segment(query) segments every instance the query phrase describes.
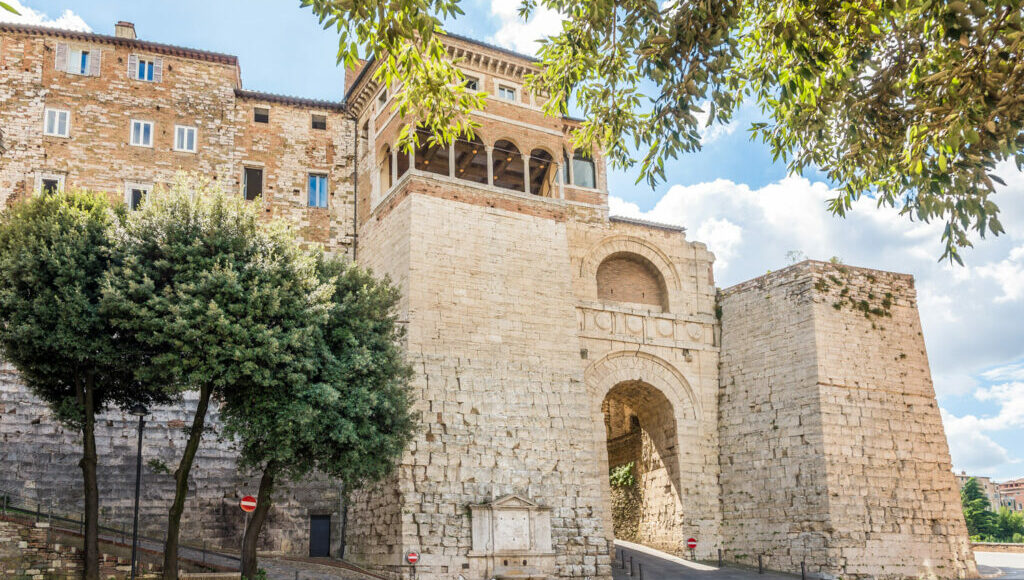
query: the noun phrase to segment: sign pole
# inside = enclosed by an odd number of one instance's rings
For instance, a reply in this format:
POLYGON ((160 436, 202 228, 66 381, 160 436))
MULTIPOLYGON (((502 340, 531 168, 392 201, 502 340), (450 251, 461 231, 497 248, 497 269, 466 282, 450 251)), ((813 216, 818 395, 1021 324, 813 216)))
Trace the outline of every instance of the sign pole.
POLYGON ((242 541, 239 560, 240 560, 240 573, 242 570, 242 559, 244 555, 244 551, 245 533, 248 527, 249 519, 249 514, 256 509, 257 503, 257 499, 251 495, 247 495, 240 500, 239 505, 245 514, 245 520, 242 535, 242 541))

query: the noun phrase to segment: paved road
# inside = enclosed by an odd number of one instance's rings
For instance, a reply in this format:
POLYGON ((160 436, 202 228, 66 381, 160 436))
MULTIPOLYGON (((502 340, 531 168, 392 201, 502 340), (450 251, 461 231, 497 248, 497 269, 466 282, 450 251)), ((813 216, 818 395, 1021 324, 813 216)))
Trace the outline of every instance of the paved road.
POLYGON ((974 556, 979 567, 979 571, 986 577, 994 577, 1000 580, 1024 580, 1024 554, 1001 553, 976 551, 974 556))
POLYGON ((793 580, 795 576, 769 572, 759 574, 754 570, 731 567, 718 568, 676 558, 659 556, 651 550, 642 548, 632 549, 626 545, 617 542, 615 560, 613 564, 613 579, 618 580, 640 580, 642 567, 642 579, 647 580, 793 580), (629 573, 630 561, 633 566, 633 575, 629 573), (625 568, 621 567, 623 557, 625 561, 625 568))

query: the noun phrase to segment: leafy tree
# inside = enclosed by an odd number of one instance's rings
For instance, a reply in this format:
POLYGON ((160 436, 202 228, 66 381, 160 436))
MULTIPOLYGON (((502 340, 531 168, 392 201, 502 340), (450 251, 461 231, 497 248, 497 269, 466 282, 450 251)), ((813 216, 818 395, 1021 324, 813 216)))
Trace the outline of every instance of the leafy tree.
POLYGON ((291 275, 296 251, 282 227, 261 223, 258 208, 236 196, 229 196, 208 180, 194 176, 180 178, 169 191, 152 193, 141 209, 130 216, 122 232, 121 264, 106 280, 103 305, 105 312, 129 340, 154 354, 150 363, 136 370, 141 381, 165 376, 183 390, 198 390, 198 402, 183 453, 175 472, 175 496, 169 511, 163 570, 164 578, 177 579, 180 523, 188 490, 188 477, 205 428, 205 420, 211 401, 279 384, 279 370, 288 366, 310 333, 290 323, 296 310, 302 310, 307 303, 305 279, 291 275))
POLYGON ((7 11, 16 15, 20 14, 18 11, 8 4, 4 2, 0 1, 0 8, 1 8, 7 11))
POLYGON ((1010 511, 1007 507, 1001 507, 996 514, 994 525, 995 529, 995 534, 998 540, 1006 542, 1013 541, 1015 537, 1024 534, 1024 513, 1010 511))
MULTIPOLYGON (((943 256, 959 261, 958 249, 971 245, 967 232, 1001 234, 997 207, 990 197, 1000 179, 992 172, 997 162, 1013 159, 1019 168, 1024 166, 1024 102, 1017 97, 1024 82, 1024 9, 1016 0, 838 2, 675 0, 669 2, 616 0, 521 0, 521 14, 527 18, 539 8, 556 10, 565 18, 560 32, 544 42, 539 52, 541 72, 528 78, 527 89, 549 97, 543 107, 550 115, 563 115, 575 108, 585 120, 573 136, 576 146, 602 148, 614 167, 641 164, 641 177, 653 184, 665 178, 665 160, 700 148, 698 113, 707 112, 707 124, 728 122, 743 99, 752 97, 769 119, 751 127, 794 172, 817 166, 840 187, 829 208, 842 217, 862 195, 873 195, 880 205, 897 206, 911 219, 945 222, 943 256)), ((380 63, 374 78, 389 86, 405 86, 397 101, 399 112, 430 128, 435 139, 445 142, 474 125, 468 112, 479 104, 464 93, 457 64, 446 59, 438 37, 446 20, 461 17, 460 0, 301 0, 325 25, 340 32, 339 60, 352 67, 361 52, 380 63)), ((405 146, 416 140, 415 132, 405 132, 405 146)))
POLYGON ((968 528, 968 532, 971 537, 979 536, 983 537, 991 535, 995 530, 994 512, 989 511, 990 503, 987 497, 982 491, 976 479, 971 476, 961 489, 961 498, 965 520, 968 528))
POLYGON ((257 539, 273 501, 274 486, 282 480, 299 480, 315 470, 341 482, 345 493, 388 475, 410 440, 416 425, 407 384, 412 372, 399 347, 405 330, 397 322, 398 289, 387 280, 378 279, 354 264, 318 255, 315 262, 316 283, 330 290, 313 295, 315 317, 312 335, 305 343, 308 347, 277 380, 263 383, 259 391, 227 393, 222 414, 226 434, 239 442, 242 466, 262 472, 255 510, 245 532, 242 556, 242 576, 248 579, 257 576, 257 539))
POLYGON ((68 192, 30 198, 7 209, 0 217, 0 353, 17 368, 29 389, 49 406, 58 421, 82 435, 83 453, 79 464, 83 474, 85 579, 99 579, 97 453, 95 439, 96 415, 112 404, 126 409, 137 403, 152 404, 167 401, 159 387, 160 381, 144 383, 134 380, 133 369, 144 361, 144 352, 130 349, 101 312, 101 281, 116 264, 114 228, 123 215, 113 211, 102 194, 68 192))

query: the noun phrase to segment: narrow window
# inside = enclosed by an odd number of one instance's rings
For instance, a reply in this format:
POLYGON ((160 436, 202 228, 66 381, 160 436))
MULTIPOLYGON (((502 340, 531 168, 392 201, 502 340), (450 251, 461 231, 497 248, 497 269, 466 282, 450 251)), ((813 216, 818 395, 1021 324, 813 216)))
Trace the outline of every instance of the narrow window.
POLYGON ((270 112, 268 108, 258 107, 254 107, 254 122, 266 124, 269 123, 269 116, 270 112))
POLYGON ((246 167, 244 170, 244 182, 243 186, 245 199, 251 201, 258 198, 262 195, 263 187, 263 170, 260 168, 246 167))
POLYGON ((468 90, 473 91, 479 90, 479 79, 475 77, 467 76, 463 86, 468 90))
POLYGON ((378 105, 378 109, 382 109, 386 104, 388 100, 388 92, 386 88, 379 93, 377 100, 378 105))
POLYGON ((175 137, 175 151, 196 153, 196 138, 197 128, 189 126, 176 126, 175 137))
POLYGON ((312 129, 319 130, 327 130, 327 119, 326 115, 312 114, 312 129))
POLYGON ((504 100, 514 102, 516 101, 516 89, 503 85, 499 85, 498 92, 498 97, 504 100))
POLYGON ((44 124, 44 134, 50 136, 65 137, 69 137, 69 112, 65 110, 53 109, 45 109, 44 124))
POLYGON ((150 192, 152 184, 128 183, 127 182, 125 192, 125 202, 132 211, 137 210, 141 204, 146 198, 150 192))
POLYGON ((131 129, 130 144, 134 146, 149 147, 153 147, 153 123, 148 121, 131 120, 131 129))
POLYGON ((152 82, 154 79, 154 61, 151 60, 139 59, 136 78, 137 80, 148 81, 152 82))
POLYGON ((308 184, 309 206, 312 207, 327 208, 327 176, 323 174, 316 174, 309 174, 308 184))
POLYGON ((56 194, 60 187, 60 179, 45 178, 41 180, 41 192, 46 195, 56 194))
POLYGON ((89 51, 80 51, 79 54, 78 65, 78 69, 76 72, 81 75, 85 75, 89 74, 89 59, 90 55, 89 51))
POLYGON ((573 184, 580 187, 591 188, 596 188, 596 178, 594 162, 590 155, 579 149, 574 152, 573 164, 572 168, 573 184))

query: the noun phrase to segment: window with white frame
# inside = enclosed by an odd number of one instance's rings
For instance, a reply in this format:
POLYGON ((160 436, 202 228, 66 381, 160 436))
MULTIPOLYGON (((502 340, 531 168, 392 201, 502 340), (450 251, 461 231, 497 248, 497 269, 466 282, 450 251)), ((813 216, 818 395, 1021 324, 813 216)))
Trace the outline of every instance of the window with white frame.
POLYGON ((514 102, 516 101, 516 89, 508 86, 503 85, 499 85, 498 90, 498 97, 503 100, 514 102))
POLYGON ((72 47, 67 43, 59 42, 56 47, 55 54, 55 70, 66 72, 70 74, 89 76, 100 76, 100 62, 101 50, 88 47, 72 47))
POLYGON ((185 126, 177 125, 175 128, 175 142, 174 149, 177 151, 195 153, 197 149, 197 131, 196 127, 190 126, 185 126))
POLYGON ((388 92, 386 88, 380 92, 377 98, 377 102, 378 110, 382 110, 386 104, 388 100, 388 92))
POLYGON ((137 58, 137 66, 133 67, 134 77, 137 80, 153 82, 154 80, 155 61, 151 59, 137 58))
POLYGON ((310 207, 327 208, 327 203, 328 187, 326 174, 314 173, 308 174, 308 204, 310 207))
POLYGON ((91 59, 95 58, 92 52, 88 50, 78 49, 74 49, 69 52, 69 59, 67 72, 79 75, 91 75, 91 59))
POLYGON ((477 77, 466 75, 465 77, 464 86, 467 90, 474 91, 479 91, 479 80, 477 77))
POLYGON ((35 191, 45 195, 55 194, 64 189, 65 177, 64 173, 48 172, 37 172, 35 182, 35 191))
POLYGON ((149 147, 153 147, 153 122, 138 120, 131 120, 130 144, 134 146, 149 147))
POLYGON ((146 198, 154 186, 150 183, 126 182, 125 189, 125 202, 131 210, 137 210, 140 205, 146 198))
POLYGON ((70 112, 66 110, 50 108, 46 108, 44 116, 44 135, 62 137, 69 137, 70 127, 70 112))

